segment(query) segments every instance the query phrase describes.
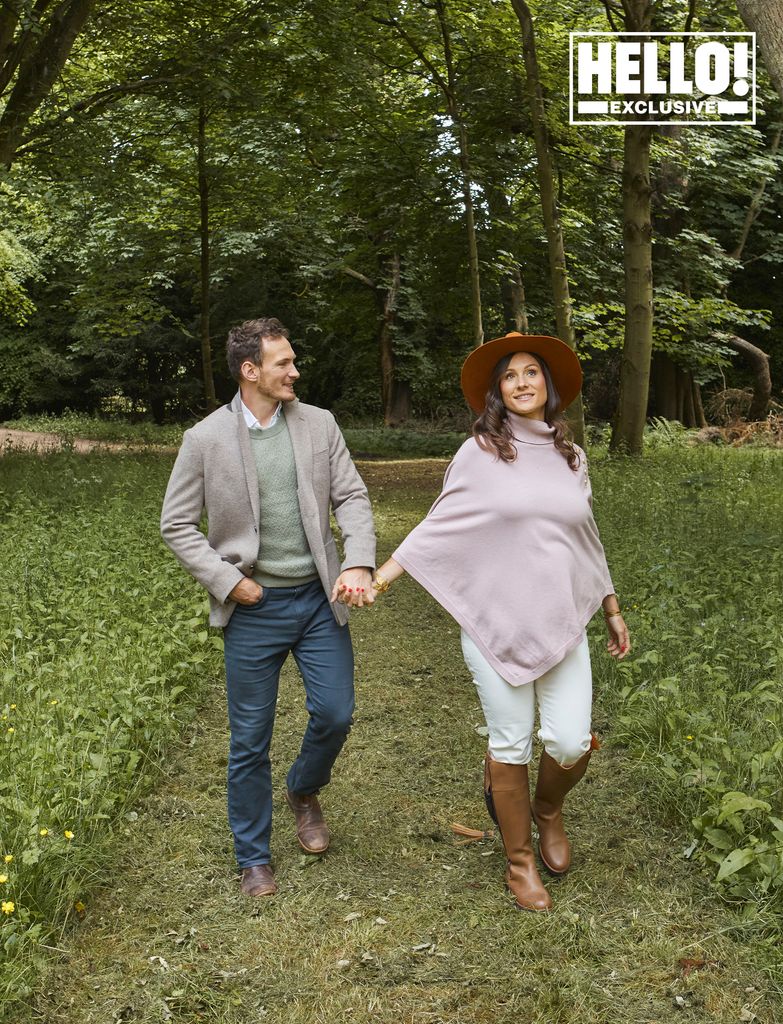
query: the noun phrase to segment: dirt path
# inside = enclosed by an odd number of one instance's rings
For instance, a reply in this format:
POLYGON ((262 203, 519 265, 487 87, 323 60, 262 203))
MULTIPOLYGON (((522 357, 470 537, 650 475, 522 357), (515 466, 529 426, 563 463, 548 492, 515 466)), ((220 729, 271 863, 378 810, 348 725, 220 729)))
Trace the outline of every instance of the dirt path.
POLYGON ((779 1008, 751 922, 719 901, 700 872, 682 858, 683 836, 668 831, 648 807, 641 775, 620 751, 601 750, 568 810, 576 857, 571 875, 549 883, 556 909, 547 916, 516 912, 503 889, 504 856, 498 840, 462 846, 451 835, 451 821, 489 828, 481 796, 483 741, 475 729, 482 719, 473 688, 460 665, 458 637, 439 610, 421 602, 412 585, 351 626, 357 654, 357 722, 322 801, 333 829, 333 848, 321 859, 300 854, 281 794, 284 773, 304 728, 301 685, 290 665, 284 670, 273 749, 275 800, 274 864, 281 892, 273 899, 254 902, 239 895, 223 802, 227 736, 222 683, 216 676, 212 699, 182 743, 160 787, 130 815, 118 841, 117 861, 102 890, 87 899, 86 917, 61 944, 32 1004, 14 1020, 20 1024, 155 1024, 166 1021, 220 1024, 336 1024, 343 1021, 382 1024, 685 1024, 774 1024, 779 1008))
MULTIPOLYGON (((68 441, 61 434, 0 428, 0 455, 9 450, 24 450, 43 454, 72 447, 77 453, 87 453, 97 449, 116 452, 127 451, 133 447, 127 444, 78 438, 68 441)), ((155 446, 156 451, 176 451, 176 449, 162 446, 155 446)))

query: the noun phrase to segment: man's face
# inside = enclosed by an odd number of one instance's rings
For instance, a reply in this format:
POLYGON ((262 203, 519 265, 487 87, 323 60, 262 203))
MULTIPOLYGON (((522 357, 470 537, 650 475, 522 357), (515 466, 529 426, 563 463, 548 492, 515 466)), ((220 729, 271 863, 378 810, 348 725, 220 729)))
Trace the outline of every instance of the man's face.
POLYGON ((243 365, 243 371, 254 384, 260 396, 275 402, 288 402, 295 398, 294 383, 301 376, 295 366, 296 357, 288 339, 280 336, 263 339, 261 344, 262 364, 258 366, 247 360, 243 365))

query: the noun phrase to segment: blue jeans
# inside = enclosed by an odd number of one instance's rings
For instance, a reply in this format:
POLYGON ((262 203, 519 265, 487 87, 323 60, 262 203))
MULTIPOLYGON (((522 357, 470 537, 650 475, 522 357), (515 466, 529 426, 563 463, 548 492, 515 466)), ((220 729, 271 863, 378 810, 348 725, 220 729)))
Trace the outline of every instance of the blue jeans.
POLYGON ((348 627, 337 624, 319 580, 298 587, 265 588, 261 600, 253 605, 238 605, 224 631, 224 651, 231 739, 228 768, 228 812, 238 865, 242 868, 269 862, 272 815, 271 766, 269 752, 276 707, 280 671, 289 652, 293 653, 303 679, 309 720, 299 754, 286 776, 289 790, 303 795, 313 794, 329 782, 332 767, 350 729, 354 707, 353 654, 348 627))

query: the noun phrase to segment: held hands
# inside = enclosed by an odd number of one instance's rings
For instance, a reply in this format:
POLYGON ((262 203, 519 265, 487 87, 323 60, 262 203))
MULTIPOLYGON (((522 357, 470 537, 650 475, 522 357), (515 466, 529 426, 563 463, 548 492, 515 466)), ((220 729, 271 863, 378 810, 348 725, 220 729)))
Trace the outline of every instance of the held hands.
POLYGON ((606 615, 605 617, 609 638, 607 649, 611 656, 620 660, 627 656, 630 652, 630 640, 627 627, 621 614, 606 615))
POLYGON ((237 583, 228 596, 229 599, 243 605, 251 605, 257 603, 261 598, 263 594, 263 588, 252 579, 246 578, 237 583))
POLYGON ((337 601, 351 607, 373 606, 375 599, 375 592, 372 587, 372 573, 368 568, 357 567, 344 570, 338 578, 332 591, 330 599, 332 603, 337 601))

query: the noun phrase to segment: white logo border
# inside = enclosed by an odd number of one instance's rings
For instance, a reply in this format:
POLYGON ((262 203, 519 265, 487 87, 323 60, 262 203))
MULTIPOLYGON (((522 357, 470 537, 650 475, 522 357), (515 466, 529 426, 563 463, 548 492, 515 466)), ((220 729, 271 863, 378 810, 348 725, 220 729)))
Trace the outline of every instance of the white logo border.
POLYGON ((573 126, 606 126, 625 127, 635 125, 659 126, 670 125, 687 125, 714 127, 727 127, 745 125, 755 125, 757 121, 757 98, 756 81, 757 59, 756 33, 747 31, 683 32, 636 32, 620 31, 622 32, 590 30, 569 32, 569 124, 573 126), (672 121, 657 121, 651 120, 633 121, 616 119, 600 120, 576 120, 574 116, 574 38, 583 36, 638 37, 692 37, 743 36, 750 37, 752 41, 752 119, 743 121, 727 120, 714 121, 681 119, 672 121))

